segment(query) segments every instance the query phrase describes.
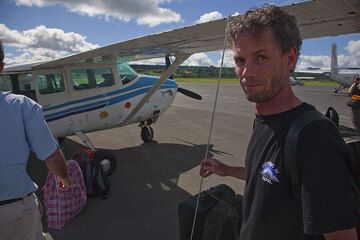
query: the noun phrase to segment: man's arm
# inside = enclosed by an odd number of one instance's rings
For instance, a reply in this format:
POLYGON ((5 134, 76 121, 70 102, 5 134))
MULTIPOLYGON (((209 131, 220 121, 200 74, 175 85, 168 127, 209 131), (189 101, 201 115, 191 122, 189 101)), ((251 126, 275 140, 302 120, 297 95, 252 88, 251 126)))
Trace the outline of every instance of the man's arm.
POLYGON ((324 236, 326 240, 340 240, 338 239, 345 240, 358 240, 356 230, 355 228, 352 229, 342 230, 330 233, 324 233, 324 236))
POLYGON ((244 180, 246 179, 246 171, 245 167, 240 167, 230 166, 223 163, 215 159, 205 159, 201 162, 200 171, 200 175, 205 178, 209 176, 214 173, 217 175, 222 176, 229 176, 244 180))
POLYGON ((57 149, 47 158, 45 160, 46 165, 49 170, 53 172, 59 177, 61 185, 65 191, 66 190, 69 189, 70 185, 71 185, 71 181, 68 175, 67 169, 64 157, 60 149, 57 149))
POLYGON ((43 112, 41 106, 32 100, 26 97, 19 98, 22 102, 23 121, 24 121, 26 137, 29 143, 31 149, 36 155, 38 159, 44 160, 49 170, 55 173, 59 178, 62 189, 66 190, 70 187, 71 183, 67 171, 67 169, 64 157, 62 153, 58 148, 58 144, 51 133, 49 128, 44 118, 43 112))
POLYGON ((298 146, 297 153, 299 157, 297 165, 302 174, 301 178, 302 182, 302 201, 304 225, 304 231, 306 234, 313 235, 323 234, 327 240, 338 239, 352 240, 357 239, 354 227, 357 223, 356 214, 354 210, 354 202, 352 194, 350 173, 346 158, 348 153, 347 147, 336 128, 330 123, 320 121, 316 121, 303 130, 298 138, 298 146))
POLYGON ((350 95, 353 94, 354 90, 356 89, 359 83, 360 79, 359 78, 359 81, 357 77, 354 77, 353 82, 349 89, 349 91, 348 91, 350 95))

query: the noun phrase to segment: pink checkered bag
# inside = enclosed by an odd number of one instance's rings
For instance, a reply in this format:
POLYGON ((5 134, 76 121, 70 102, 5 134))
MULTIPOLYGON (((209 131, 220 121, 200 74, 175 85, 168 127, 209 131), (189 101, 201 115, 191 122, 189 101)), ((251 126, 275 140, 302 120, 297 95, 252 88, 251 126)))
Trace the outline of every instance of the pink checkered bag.
POLYGON ((44 205, 48 223, 48 228, 60 229, 69 222, 76 217, 85 206, 87 198, 85 186, 82 173, 80 168, 77 162, 73 160, 67 160, 66 163, 68 171, 69 176, 72 182, 70 188, 66 191, 61 190, 59 184, 57 177, 53 172, 49 172, 47 177, 46 182, 43 188, 44 196, 44 205))

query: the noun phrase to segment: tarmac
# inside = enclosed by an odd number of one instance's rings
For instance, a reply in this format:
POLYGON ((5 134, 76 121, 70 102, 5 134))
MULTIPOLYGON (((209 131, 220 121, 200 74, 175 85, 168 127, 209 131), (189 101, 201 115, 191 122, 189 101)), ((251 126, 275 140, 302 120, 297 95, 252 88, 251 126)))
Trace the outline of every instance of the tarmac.
MULTIPOLYGON (((201 179, 198 174, 200 161, 205 157, 216 90, 216 84, 186 84, 182 86, 203 96, 203 101, 191 99, 178 93, 173 104, 158 120, 153 127, 155 134, 153 142, 143 144, 140 135, 140 128, 136 125, 132 125, 95 132, 86 134, 97 148, 110 150, 116 155, 118 165, 116 170, 110 178, 112 186, 110 194, 106 200, 99 198, 89 198, 86 207, 73 221, 60 230, 48 229, 46 225, 46 215, 43 216, 44 231, 50 233, 54 240, 88 240, 109 239, 130 240, 137 239, 156 240, 161 239, 172 240, 179 239, 177 205, 191 195, 198 193, 201 179)), ((222 84, 220 88, 208 154, 228 164, 243 166, 247 146, 252 130, 253 120, 255 116, 253 104, 247 101, 239 84, 222 84)), ((349 98, 345 90, 341 93, 334 93, 334 87, 321 87, 293 86, 294 91, 300 99, 314 105, 317 109, 324 113, 329 105, 338 111, 340 118, 340 124, 353 128, 350 108, 345 105, 349 98)), ((32 154, 28 165, 29 174, 39 186, 37 194, 42 201, 43 198, 41 188, 44 184, 47 172, 45 165, 32 154)), ((238 193, 242 193, 245 185, 243 181, 227 177, 210 176, 204 180, 202 190, 224 183, 230 186, 238 193)), ((70 136, 64 141, 63 148, 66 158, 70 159, 75 150, 82 146, 81 141, 75 136, 70 136)))

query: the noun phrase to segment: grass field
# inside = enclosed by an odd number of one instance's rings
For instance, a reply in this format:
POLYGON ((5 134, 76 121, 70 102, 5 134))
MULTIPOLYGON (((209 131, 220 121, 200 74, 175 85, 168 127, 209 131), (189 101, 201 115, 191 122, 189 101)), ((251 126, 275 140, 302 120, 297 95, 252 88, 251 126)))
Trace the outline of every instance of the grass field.
POLYGON ((304 81, 304 83, 306 86, 330 86, 337 87, 340 85, 337 82, 328 80, 308 80, 304 81))
MULTIPOLYGON (((218 82, 218 78, 175 78, 175 80, 179 83, 200 83, 198 84, 204 83, 208 84, 209 83, 216 83, 218 82)), ((239 80, 237 79, 233 79, 223 78, 225 79, 221 79, 221 83, 234 84, 238 84, 239 82, 239 80)))
MULTIPOLYGON (((218 81, 218 79, 216 78, 176 78, 175 80, 179 83, 196 83, 200 84, 205 83, 207 84, 212 83, 216 84, 218 81)), ((305 86, 335 86, 333 87, 339 86, 339 84, 333 81, 327 80, 305 80, 304 82, 305 86)), ((221 79, 221 84, 239 84, 239 80, 237 79, 233 79, 223 78, 225 79, 221 79)))

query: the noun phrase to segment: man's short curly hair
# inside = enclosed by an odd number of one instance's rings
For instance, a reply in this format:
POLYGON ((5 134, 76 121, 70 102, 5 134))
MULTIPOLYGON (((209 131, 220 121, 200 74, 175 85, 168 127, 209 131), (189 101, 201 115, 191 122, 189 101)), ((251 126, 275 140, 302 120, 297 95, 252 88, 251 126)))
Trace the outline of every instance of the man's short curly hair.
POLYGON ((3 63, 4 57, 4 52, 2 42, 0 38, 0 63, 3 63))
POLYGON ((273 35, 278 43, 283 53, 288 52, 292 47, 296 47, 299 55, 302 43, 301 35, 297 26, 296 18, 290 13, 285 11, 279 7, 271 5, 267 5, 260 8, 253 9, 248 11, 244 14, 238 17, 233 18, 229 25, 229 44, 231 47, 240 35, 252 33, 257 34, 269 29, 273 32, 273 35))

